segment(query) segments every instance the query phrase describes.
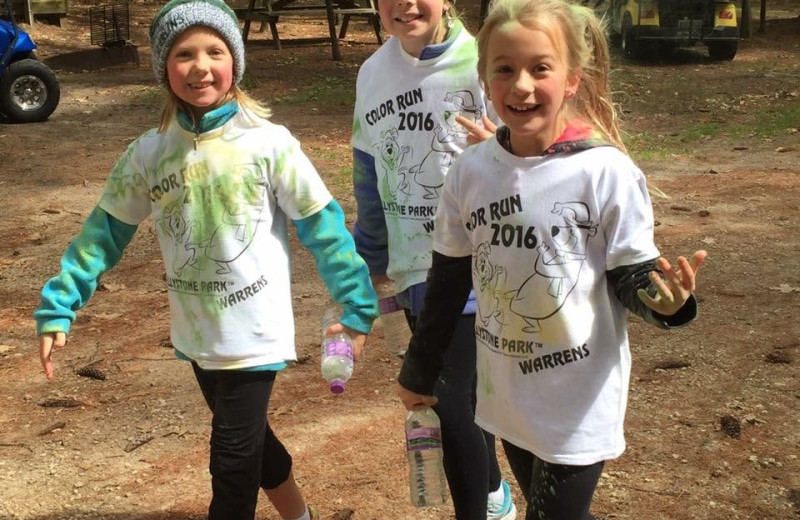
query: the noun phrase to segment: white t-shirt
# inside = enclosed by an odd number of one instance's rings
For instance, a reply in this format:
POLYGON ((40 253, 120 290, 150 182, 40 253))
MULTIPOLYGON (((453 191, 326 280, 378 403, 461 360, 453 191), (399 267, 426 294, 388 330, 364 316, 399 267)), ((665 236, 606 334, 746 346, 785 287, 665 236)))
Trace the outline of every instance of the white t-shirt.
POLYGON ((394 280, 397 292, 424 281, 431 263, 433 220, 440 196, 445 174, 457 156, 466 148, 468 132, 454 120, 456 116, 463 115, 477 121, 488 112, 476 70, 477 50, 474 38, 463 27, 449 48, 438 57, 420 60, 403 51, 398 38, 391 38, 360 67, 357 82, 357 93, 351 142, 352 146, 374 157, 377 180, 387 228, 389 260, 387 275, 394 280))
POLYGON ((473 256, 473 282, 478 308, 476 319, 478 387, 476 421, 480 426, 549 462, 573 465, 586 465, 619 456, 624 450, 623 426, 630 372, 630 358, 626 327, 627 312, 609 289, 605 272, 619 266, 636 264, 659 256, 653 241, 653 216, 643 174, 623 152, 606 145, 581 152, 525 158, 513 156, 493 138, 466 150, 448 173, 435 224, 434 249, 447 256, 473 256))
POLYGON ((132 143, 112 171, 100 202, 101 208, 125 223, 136 225, 152 214, 165 266, 171 318, 171 340, 176 349, 206 369, 234 369, 271 364, 296 359, 290 279, 290 258, 286 219, 303 219, 323 209, 333 198, 297 142, 285 128, 241 111, 221 127, 196 136, 174 122, 163 135, 151 129, 132 143))

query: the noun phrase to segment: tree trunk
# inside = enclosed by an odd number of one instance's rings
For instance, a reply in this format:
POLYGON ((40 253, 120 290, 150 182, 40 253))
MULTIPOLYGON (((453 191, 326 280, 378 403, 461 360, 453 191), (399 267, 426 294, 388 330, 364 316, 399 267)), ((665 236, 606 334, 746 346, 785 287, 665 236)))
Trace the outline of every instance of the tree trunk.
POLYGON ((751 11, 750 0, 742 0, 741 18, 740 29, 740 36, 743 38, 752 38, 752 15, 751 11))

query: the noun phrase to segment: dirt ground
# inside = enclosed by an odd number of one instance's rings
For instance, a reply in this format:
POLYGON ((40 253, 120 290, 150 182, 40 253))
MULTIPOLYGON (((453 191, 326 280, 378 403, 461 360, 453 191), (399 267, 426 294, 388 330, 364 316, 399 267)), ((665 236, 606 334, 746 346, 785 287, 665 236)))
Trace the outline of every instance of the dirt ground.
MULTIPOLYGON (((704 247, 710 254, 700 278, 701 315, 691 327, 668 333, 630 321, 634 365, 627 424, 628 452, 605 467, 592 510, 604 519, 800 519, 800 277, 800 233, 792 219, 800 216, 800 14, 795 0, 770 0, 767 32, 743 41, 734 62, 712 63, 702 48, 677 52, 655 61, 625 62, 615 54, 613 80, 633 156, 665 197, 654 197, 657 243, 670 259, 704 247)), ((62 27, 37 23, 29 29, 40 47, 39 55, 57 71, 62 89, 61 105, 47 123, 22 125, 0 124, 0 414, 0 519, 53 520, 79 519, 160 520, 202 518, 209 499, 208 452, 209 416, 188 365, 175 359, 168 341, 167 301, 161 259, 150 222, 143 224, 121 263, 104 277, 102 286, 75 323, 68 347, 57 356, 56 379, 48 383, 41 372, 31 316, 43 282, 56 272, 60 255, 96 202, 109 169, 130 141, 157 122, 161 99, 150 69, 146 30, 157 3, 131 3, 131 39, 138 47, 139 63, 89 45, 88 4, 73 1, 62 27), (77 371, 86 365, 100 370, 106 380, 78 376, 77 371)), ((402 409, 394 389, 400 360, 384 353, 379 326, 344 395, 330 395, 319 373, 319 320, 327 297, 307 252, 295 247, 294 303, 299 361, 279 375, 269 415, 273 427, 293 454, 298 481, 309 502, 318 506, 326 520, 452 519, 452 508, 414 510, 408 500, 402 409)), ((344 60, 333 62, 328 46, 288 46, 277 52, 258 31, 247 48, 250 91, 273 106, 275 121, 287 126, 301 142, 353 222, 354 204, 349 182, 349 138, 354 82, 359 64, 377 47, 364 22, 354 21, 342 49, 344 60)), ((326 33, 320 20, 282 24, 282 36, 326 33)), ((277 520, 277 514, 263 496, 258 518, 277 520)), ((474 28, 478 4, 465 2, 468 24, 474 28)), ((518 506, 524 506, 518 489, 512 484, 518 506)))

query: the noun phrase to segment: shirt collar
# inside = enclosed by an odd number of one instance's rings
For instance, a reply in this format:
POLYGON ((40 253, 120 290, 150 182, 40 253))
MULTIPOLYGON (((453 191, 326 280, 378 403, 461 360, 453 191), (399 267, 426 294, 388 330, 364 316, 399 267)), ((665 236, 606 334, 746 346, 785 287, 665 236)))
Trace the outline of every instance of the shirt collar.
POLYGON ((194 123, 191 117, 180 109, 177 114, 177 119, 181 127, 186 130, 195 133, 204 133, 222 126, 239 112, 239 106, 236 100, 233 100, 204 114, 197 123, 194 123))
POLYGON ((435 58, 441 55, 449 49, 460 33, 463 28, 463 24, 458 20, 453 20, 453 26, 448 30, 446 39, 442 43, 428 45, 422 49, 418 60, 426 60, 435 58))
MULTIPOLYGON (((579 118, 575 118, 567 123, 565 130, 562 133, 542 154, 543 156, 559 153, 565 153, 581 151, 600 146, 608 146, 609 144, 606 140, 602 138, 601 134, 585 121, 579 118)), ((497 139, 500 145, 508 151, 512 153, 510 142, 510 130, 504 126, 497 130, 497 139)))

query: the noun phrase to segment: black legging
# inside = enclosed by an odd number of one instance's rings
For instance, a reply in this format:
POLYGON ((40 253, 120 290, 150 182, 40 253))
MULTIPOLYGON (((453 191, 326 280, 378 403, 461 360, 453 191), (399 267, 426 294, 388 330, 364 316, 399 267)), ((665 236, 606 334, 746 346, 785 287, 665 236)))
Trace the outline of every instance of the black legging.
POLYGON ((537 457, 532 453, 503 440, 502 444, 511 469, 527 501, 525 520, 589 520, 594 518, 589 512, 593 494, 603 469, 604 461, 587 466, 573 466, 549 463, 537 457))
MULTIPOLYGON (((460 317, 449 347, 445 352, 443 369, 433 391, 439 402, 433 407, 440 419, 442 427, 444 467, 457 520, 486 520, 488 493, 499 488, 501 476, 496 454, 494 436, 478 427, 474 420, 476 397, 476 342, 474 326, 475 314, 460 317)), ((416 319, 406 312, 410 328, 414 330, 416 319)))
POLYGON ((291 456, 272 431, 267 421, 267 409, 276 373, 271 371, 205 370, 192 363, 196 379, 207 403, 213 414, 210 444, 210 460, 209 467, 212 478, 212 498, 209 508, 208 520, 250 520, 254 518, 260 488, 273 489, 287 480, 292 466, 291 456))

